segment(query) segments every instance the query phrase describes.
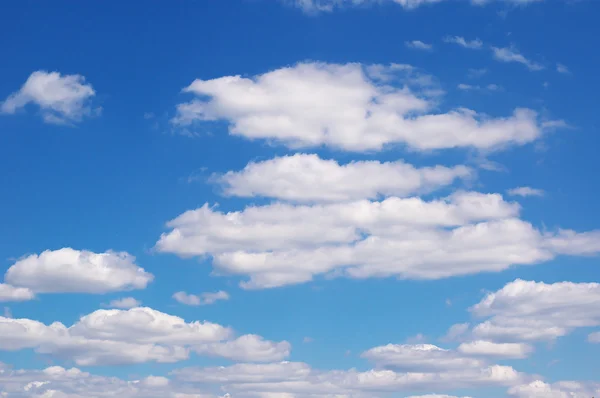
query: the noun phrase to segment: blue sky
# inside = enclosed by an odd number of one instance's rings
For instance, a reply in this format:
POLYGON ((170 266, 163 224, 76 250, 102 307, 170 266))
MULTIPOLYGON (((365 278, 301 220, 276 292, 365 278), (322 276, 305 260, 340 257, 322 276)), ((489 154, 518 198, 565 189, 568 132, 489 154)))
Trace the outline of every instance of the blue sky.
POLYGON ((600 239, 596 181, 599 115, 593 110, 599 89, 596 19, 600 6, 596 1, 526 0, 455 1, 234 0, 161 2, 6 2, 0 17, 3 74, 0 80, 0 259, 0 397, 270 397, 585 398, 600 394, 600 287, 597 268, 600 239))

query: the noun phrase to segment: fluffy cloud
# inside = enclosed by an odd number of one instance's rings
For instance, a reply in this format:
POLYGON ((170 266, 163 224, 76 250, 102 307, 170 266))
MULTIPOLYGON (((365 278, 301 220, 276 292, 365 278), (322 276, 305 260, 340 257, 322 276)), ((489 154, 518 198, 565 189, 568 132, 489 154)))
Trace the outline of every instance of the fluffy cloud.
POLYGON ((204 368, 188 368, 175 371, 173 375, 175 379, 189 382, 225 384, 225 389, 235 396, 251 395, 265 397, 296 397, 300 398, 317 397, 374 397, 379 393, 437 389, 468 388, 486 386, 509 386, 522 383, 527 377, 511 368, 502 366, 493 366, 481 368, 472 368, 434 373, 400 373, 390 370, 372 370, 361 372, 354 370, 342 371, 338 370, 328 371, 320 371, 312 369, 306 364, 300 363, 283 362, 278 364, 255 365, 241 364, 226 367, 204 368))
POLYGON ((315 275, 330 274, 360 278, 398 276, 404 278, 430 279, 503 270, 515 264, 533 264, 551 259, 558 254, 592 254, 600 251, 600 232, 580 233, 562 230, 555 234, 538 232, 532 225, 517 218, 520 205, 504 201, 500 195, 458 191, 448 198, 430 201, 420 199, 391 197, 379 202, 364 201, 313 205, 296 205, 277 203, 264 206, 250 207, 238 212, 222 213, 207 205, 184 213, 167 224, 171 231, 162 235, 156 246, 159 251, 175 253, 183 257, 211 255, 218 272, 250 276, 250 281, 241 283, 244 288, 266 288, 310 281, 315 275))
POLYGON ((109 303, 108 306, 113 308, 128 309, 141 306, 141 302, 132 297, 124 297, 126 298, 118 299, 114 300, 109 303))
POLYGON ((483 46, 483 42, 479 39, 478 38, 471 40, 467 40, 463 37, 459 36, 448 36, 444 38, 444 41, 448 43, 453 43, 469 49, 481 49, 483 46))
POLYGON ((509 63, 513 62, 520 63, 526 66, 529 70, 534 71, 538 71, 544 69, 543 65, 536 63, 528 59, 517 51, 515 48, 511 47, 500 48, 496 47, 492 47, 493 55, 495 59, 501 62, 509 63))
POLYGON ((370 361, 374 362, 377 366, 388 367, 405 370, 418 371, 426 371, 455 370, 467 368, 477 368, 482 366, 483 362, 477 359, 468 357, 455 351, 443 349, 434 345, 429 344, 407 345, 399 345, 389 344, 389 345, 373 348, 363 353, 362 356, 370 361))
POLYGON ((228 300, 230 296, 227 292, 223 291, 214 292, 214 293, 209 292, 203 293, 200 296, 196 295, 188 294, 185 292, 182 291, 174 293, 173 297, 175 300, 183 304, 192 306, 209 305, 213 304, 217 301, 222 300, 228 300))
POLYGON ((510 388, 509 395, 520 398, 588 398, 600 395, 600 384, 594 383, 586 383, 571 381, 566 381, 550 384, 538 380, 531 383, 510 388))
POLYGON ((530 188, 532 187, 523 186, 525 187, 519 187, 511 189, 509 189, 507 193, 512 196, 520 196, 524 197, 533 196, 542 196, 544 195, 544 191, 540 189, 530 188))
POLYGON ((77 122, 99 110, 93 110, 88 106, 89 99, 95 95, 95 91, 90 84, 86 84, 83 75, 62 75, 57 72, 36 71, 31 74, 20 90, 10 95, 1 105, 0 110, 4 113, 11 114, 31 103, 40 107, 44 121, 51 123, 68 123, 77 122))
POLYGON ((81 251, 68 248, 53 251, 45 251, 38 255, 32 254, 15 262, 7 271, 5 275, 5 280, 12 285, 27 288, 38 293, 59 293, 63 292, 94 293, 98 294, 117 291, 145 288, 153 279, 153 275, 148 273, 135 264, 135 257, 123 252, 119 253, 110 251, 103 253, 95 253, 88 251, 81 251))
POLYGON ((446 113, 428 113, 437 103, 437 99, 428 98, 428 90, 416 88, 417 93, 407 86, 392 85, 393 81, 381 81, 380 76, 406 74, 408 68, 377 67, 354 64, 341 65, 318 63, 304 63, 270 72, 251 78, 228 76, 210 80, 196 80, 183 91, 197 95, 195 100, 177 105, 177 114, 171 122, 183 127, 208 121, 228 121, 230 133, 252 139, 265 139, 279 142, 293 148, 326 146, 351 151, 374 151, 395 144, 405 145, 414 150, 424 151, 448 148, 467 147, 490 151, 509 145, 523 145, 536 140, 545 132, 535 111, 517 108, 509 117, 493 118, 461 107, 446 113))
POLYGON ((29 289, 20 287, 16 287, 6 284, 0 283, 0 302, 19 301, 27 301, 33 299, 36 295, 29 289))
POLYGON ((30 319, 15 319, 0 317, 0 333, 3 337, 0 343, 0 350, 18 350, 32 347, 36 352, 58 358, 71 360, 81 366, 151 362, 175 362, 187 359, 191 350, 206 355, 222 357, 231 359, 240 358, 247 361, 256 361, 281 360, 289 355, 291 348, 288 342, 272 342, 255 335, 245 335, 233 340, 233 331, 229 328, 209 322, 187 322, 181 318, 163 313, 146 307, 138 307, 128 310, 99 310, 83 317, 69 328, 58 322, 48 325, 30 319))
POLYGON ((53 366, 42 370, 22 370, 0 369, 0 383, 3 391, 0 396, 5 396, 19 398, 94 398, 119 396, 125 398, 218 398, 216 394, 201 394, 198 386, 192 387, 173 383, 167 377, 149 376, 145 378, 128 381, 113 377, 96 376, 76 368, 66 369, 59 366, 53 366))
POLYGON ((515 280, 496 292, 488 294, 482 301, 471 308, 472 313, 478 317, 492 317, 476 326, 472 332, 474 336, 495 340, 522 341, 551 340, 567 334, 575 328, 600 326, 600 284, 594 283, 582 283, 562 282, 551 284, 520 280, 515 280))
POLYGON ((231 171, 221 176, 214 176, 213 180, 223 186, 225 195, 248 197, 260 196, 300 202, 320 202, 349 201, 363 199, 376 199, 381 196, 397 196, 402 197, 417 193, 426 193, 451 184, 458 179, 467 179, 473 177, 474 171, 464 166, 448 167, 441 166, 417 168, 402 161, 387 162, 371 161, 356 161, 341 165, 334 160, 325 160, 313 154, 296 154, 291 156, 277 157, 266 161, 249 163, 243 170, 236 172, 231 171))
POLYGON ((525 358, 533 351, 533 347, 527 344, 521 343, 496 343, 488 341, 478 340, 461 344, 457 349, 458 352, 466 355, 479 356, 503 358, 525 358))
POLYGON ((291 346, 287 341, 275 342, 264 340, 261 336, 253 335, 245 335, 231 341, 207 344, 195 347, 195 351, 203 355, 216 356, 236 361, 249 362, 267 362, 280 361, 288 357, 291 351, 291 346))

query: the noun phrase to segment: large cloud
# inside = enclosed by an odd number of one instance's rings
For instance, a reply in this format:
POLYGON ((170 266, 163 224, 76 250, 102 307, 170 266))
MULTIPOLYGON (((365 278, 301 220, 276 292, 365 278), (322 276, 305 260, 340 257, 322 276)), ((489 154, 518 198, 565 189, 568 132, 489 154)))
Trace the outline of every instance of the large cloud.
POLYGON ((405 85, 400 85, 388 76, 395 73, 404 73, 408 68, 379 67, 375 69, 357 64, 342 65, 318 63, 304 63, 270 72, 251 78, 227 76, 211 80, 196 80, 183 90, 198 97, 190 102, 179 104, 173 123, 180 126, 189 126, 195 122, 222 120, 230 123, 230 133, 252 139, 275 140, 293 148, 326 146, 351 151, 365 151, 380 150, 391 143, 405 145, 414 150, 424 151, 438 149, 463 147, 491 150, 510 145, 521 145, 534 141, 542 135, 543 127, 534 111, 527 109, 517 109, 508 117, 494 118, 461 108, 445 113, 430 113, 437 101, 428 97, 421 87, 417 93, 405 85))
POLYGON ((549 384, 539 380, 528 384, 512 387, 509 391, 509 395, 519 398, 587 398, 600 396, 600 384, 596 383, 588 383, 572 381, 566 381, 549 384))
POLYGON ((167 314, 145 307, 139 307, 128 310, 99 310, 83 317, 74 325, 67 327, 59 322, 48 325, 29 319, 15 319, 0 317, 0 350, 16 350, 32 348, 40 353, 63 359, 69 359, 81 366, 152 362, 177 362, 188 358, 190 350, 206 355, 260 362, 283 359, 289 355, 291 348, 288 342, 272 342, 255 335, 245 335, 233 340, 233 331, 229 328, 209 322, 187 322, 181 318, 167 314))
POLYGON ((300 202, 324 202, 347 201, 365 199, 376 199, 381 196, 406 196, 417 193, 426 193, 451 184, 458 179, 465 179, 473 176, 474 171, 464 166, 448 167, 441 166, 417 168, 402 161, 389 162, 369 161, 359 161, 341 165, 334 160, 324 160, 313 154, 296 154, 292 156, 279 157, 265 161, 249 163, 244 169, 238 172, 231 171, 221 176, 214 176, 213 180, 223 185, 225 195, 248 197, 260 196, 300 202))
POLYGON ((479 303, 470 308, 474 315, 481 317, 492 317, 474 328, 472 332, 474 336, 503 341, 524 341, 551 340, 567 334, 576 328, 600 326, 600 283, 582 283, 562 282, 551 284, 531 281, 515 280, 496 292, 490 293, 479 303))
POLYGON ((94 111, 90 107, 88 103, 90 98, 94 96, 95 92, 91 85, 86 83, 84 77, 80 75, 62 75, 57 72, 36 71, 31 74, 20 90, 12 94, 1 104, 0 109, 3 113, 14 113, 21 108, 31 103, 38 105, 41 109, 44 120, 49 123, 70 123, 80 121, 83 117, 91 115, 94 111))
POLYGON ((483 272, 501 271, 515 264, 531 264, 551 259, 558 254, 590 254, 600 251, 600 235, 596 232, 581 234, 570 231, 560 231, 556 234, 542 233, 528 223, 518 219, 519 204, 504 201, 500 195, 457 191, 448 198, 428 201, 417 198, 388 198, 379 202, 363 201, 305 206, 278 203, 246 209, 238 212, 222 213, 206 205, 198 209, 186 212, 168 223, 171 231, 162 235, 156 246, 159 251, 175 253, 183 257, 212 255, 214 265, 220 272, 249 276, 250 280, 241 285, 247 288, 265 288, 305 282, 317 275, 332 273, 357 278, 396 276, 404 278, 432 279, 483 272))
POLYGON ((40 293, 60 293, 64 292, 93 293, 101 293, 144 288, 153 280, 154 276, 135 264, 135 258, 127 253, 119 253, 110 251, 103 253, 95 253, 88 251, 81 251, 68 248, 64 248, 53 251, 47 250, 38 255, 33 254, 19 260, 12 265, 5 274, 5 280, 12 285, 27 288, 40 293))

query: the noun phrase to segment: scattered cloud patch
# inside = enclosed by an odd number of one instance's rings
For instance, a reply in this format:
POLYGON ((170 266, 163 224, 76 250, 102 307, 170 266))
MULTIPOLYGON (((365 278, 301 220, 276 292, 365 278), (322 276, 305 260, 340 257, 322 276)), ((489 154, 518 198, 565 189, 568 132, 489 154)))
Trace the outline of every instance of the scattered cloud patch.
POLYGON ((510 189, 507 191, 510 196, 523 196, 521 197, 537 196, 539 197, 544 196, 545 192, 543 190, 539 189, 531 188, 532 187, 522 186, 524 187, 519 187, 510 189))
POLYGON ((492 47, 493 55, 496 60, 501 62, 508 63, 518 63, 522 64, 527 67, 531 71, 538 71, 544 69, 544 66, 538 63, 532 61, 528 59, 517 51, 514 47, 506 47, 504 48, 492 47))
POLYGON ((206 292, 199 295, 188 294, 183 291, 179 291, 181 292, 177 292, 172 296, 175 300, 182 304, 193 306, 211 305, 220 300, 229 300, 230 297, 228 293, 224 291, 220 291, 212 293, 210 292, 206 292))
POLYGON ((469 49, 483 49, 483 42, 478 38, 471 40, 467 40, 463 37, 459 36, 446 36, 443 40, 447 43, 453 43, 469 49))
POLYGON ((429 51, 433 49, 433 45, 424 42, 419 40, 414 40, 410 41, 406 41, 405 44, 408 48, 423 50, 429 51))
POLYGON ((108 307, 115 308, 124 309, 128 309, 141 306, 141 301, 134 299, 136 298, 130 297, 126 297, 124 298, 118 299, 111 301, 108 305, 108 307))
POLYGON ((562 64, 558 63, 556 67, 557 71, 558 72, 564 74, 571 74, 571 73, 568 67, 562 64))
POLYGON ((84 117, 88 117, 98 113, 100 108, 93 109, 90 104, 90 99, 96 95, 95 91, 90 84, 86 83, 85 78, 80 75, 62 75, 58 72, 49 72, 40 70, 32 73, 19 91, 12 94, 0 105, 0 112, 7 114, 13 114, 30 103, 39 106, 44 122, 56 124, 69 124, 80 122, 84 117))

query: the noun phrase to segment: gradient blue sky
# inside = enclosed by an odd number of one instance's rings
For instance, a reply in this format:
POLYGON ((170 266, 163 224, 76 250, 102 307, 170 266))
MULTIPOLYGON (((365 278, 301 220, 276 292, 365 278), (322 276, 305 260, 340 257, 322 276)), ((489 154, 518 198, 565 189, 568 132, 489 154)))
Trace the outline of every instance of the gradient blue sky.
MULTIPOLYGON (((0 391, 8 397, 192 396, 271 397, 402 397, 432 394, 477 397, 586 397, 599 393, 600 345, 600 284, 596 253, 600 252, 599 186, 597 182, 600 115, 595 110, 600 87, 598 46, 600 5, 597 1, 545 1, 491 0, 481 5, 463 1, 415 2, 412 8, 400 1, 320 2, 327 9, 315 11, 310 2, 269 0, 105 2, 7 0, 0 11, 0 47, 2 51, 0 134, 0 251, 6 294, 0 293, 0 391), (299 207, 340 206, 359 199, 370 203, 394 196, 428 201, 479 192, 521 210, 496 217, 530 223, 536 242, 514 242, 498 249, 499 260, 491 250, 515 234, 490 232, 489 240, 472 246, 489 245, 488 255, 466 275, 447 269, 450 274, 423 279, 398 270, 405 266, 402 249, 394 250, 393 273, 379 277, 369 264, 346 264, 274 287, 244 288, 242 283, 257 273, 252 262, 238 264, 239 273, 213 263, 213 256, 239 251, 279 253, 283 246, 303 255, 301 262, 279 262, 280 270, 294 274, 320 262, 307 247, 328 251, 348 242, 322 242, 320 235, 336 234, 333 226, 316 218, 317 230, 299 244, 295 236, 305 225, 286 224, 285 217, 299 207), (345 96, 333 93, 329 110, 311 108, 311 90, 297 92, 313 72, 337 84, 354 83, 336 80, 343 68, 355 68, 366 86, 427 100, 426 114, 444 114, 463 107, 477 112, 481 128, 472 134, 486 135, 484 121, 510 117, 517 107, 536 111, 533 123, 539 134, 518 144, 508 138, 510 128, 500 124, 499 144, 489 147, 469 143, 455 147, 417 148, 424 133, 416 132, 413 145, 398 139, 377 149, 364 144, 377 129, 364 131, 353 151, 344 146, 345 134, 335 142, 293 145, 284 134, 303 140, 313 122, 330 129, 350 127, 342 119, 361 110, 346 107, 345 96), (458 178, 431 188, 330 201, 310 182, 313 175, 299 166, 254 176, 273 194, 244 197, 226 194, 218 176, 243 170, 246 165, 295 155, 339 163, 402 161, 415 167, 468 166, 471 178, 458 178), (182 239, 175 248, 156 244, 174 228, 165 224, 185 212, 218 203, 213 213, 241 211, 252 205, 268 209, 280 202, 288 206, 270 216, 285 224, 282 231, 253 219, 246 228, 197 223, 195 233, 220 242, 204 250, 200 241, 182 239), (260 82, 260 76, 284 68, 294 72, 306 67, 293 83, 282 78, 275 84, 304 106, 301 111, 271 100, 260 115, 252 103, 232 104, 241 97, 216 84, 212 93, 182 93, 196 78, 204 81, 237 75, 260 82), (164 315, 231 326, 237 334, 262 336, 252 348, 226 344, 236 336, 206 342, 197 329, 190 345, 177 340, 164 315), (150 323, 164 339, 148 338, 143 342, 168 350, 176 346, 199 351, 168 362, 117 354, 97 342, 141 344, 130 324, 150 323), (129 252, 128 273, 140 266, 154 278, 134 288, 113 281, 121 276, 108 264, 102 275, 84 258, 86 253, 129 252), (535 330, 547 330, 551 337, 529 339, 516 331, 503 336, 477 334, 474 328, 494 314, 500 322, 536 320, 535 330), (256 368, 265 380, 242 383, 239 375, 260 363, 283 367, 282 361, 307 364, 311 374, 302 376, 256 368), (263 119, 259 127, 238 127, 241 119, 271 114, 295 115, 283 133, 263 119), (286 197, 281 189, 290 173, 306 181, 295 192, 315 189, 315 201, 286 197), (229 298, 198 306, 181 303, 172 296, 178 291, 197 296, 223 291, 229 298), (410 378, 420 372, 446 381, 420 384, 364 380, 386 374, 410 378), (207 108, 184 124, 177 106, 195 100, 207 108), (477 340, 496 344, 493 352, 470 354, 457 348, 477 340), (514 369, 518 376, 495 379, 480 369, 497 364, 514 369), (238 366, 249 364, 215 381, 206 381, 214 366, 238 366), (32 321, 76 326, 58 337, 32 321), (111 300, 134 297, 142 307, 109 309, 111 300), (480 317, 468 310, 492 293, 489 313, 480 317), (470 322, 469 330, 455 339, 444 339, 451 325, 470 322), (377 80, 366 71, 375 64, 395 77, 390 82, 377 80), (348 265, 364 266, 368 275, 360 279, 344 274, 348 265), (390 358, 364 352, 390 344, 390 358), (73 367, 89 373, 75 381, 63 370, 73 367), (80 255, 73 263, 60 256, 64 247, 80 255), (530 350, 519 359, 505 351, 517 347, 530 350), (532 187, 531 195, 510 195, 510 189, 532 187), (412 65, 411 73, 392 71, 392 64, 412 65), (55 85, 43 88, 35 76, 54 79, 55 85), (485 264, 498 261, 502 268, 488 273, 485 264), (89 314, 98 319, 85 327, 80 319, 89 314), (111 338, 101 333, 104 327, 118 329, 111 338), (53 259, 42 261, 44 251, 55 251, 53 259), (62 85, 77 74, 76 87, 62 85), (196 382, 185 378, 186 372, 196 372, 196 382), (457 371, 475 374, 463 381, 457 371), (473 49, 454 42, 463 37, 473 49), (66 89, 71 99, 57 99, 66 89), (26 388, 34 380, 48 383, 26 388), (260 129, 263 138, 250 139, 260 129), (436 353, 433 346, 451 350, 436 353), (501 294, 507 284, 512 293, 501 294)), ((470 255, 454 247, 457 260, 444 265, 433 261, 414 266, 413 275, 430 269, 460 268, 470 255)), ((345 182, 357 190, 380 172, 363 177, 322 185, 323 192, 345 182)), ((430 227, 440 235, 460 226, 491 222, 486 218, 430 227)), ((383 220, 375 233, 351 224, 360 235, 387 235, 395 222, 383 220)), ((433 135, 450 134, 470 142, 463 129, 448 131, 443 121, 433 135)), ((424 230, 416 227, 393 239, 413 238, 424 230)), ((403 215, 417 219, 428 212, 403 215)))

